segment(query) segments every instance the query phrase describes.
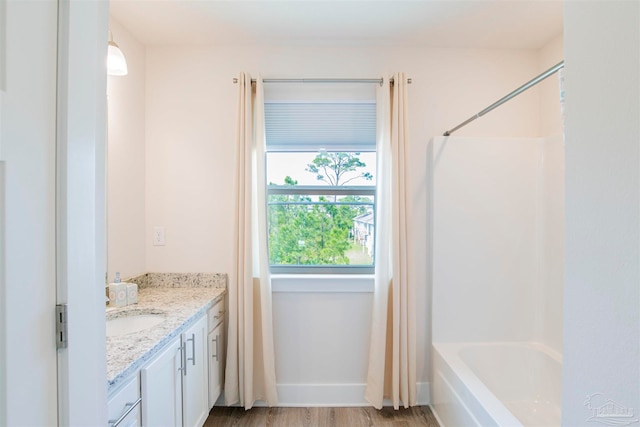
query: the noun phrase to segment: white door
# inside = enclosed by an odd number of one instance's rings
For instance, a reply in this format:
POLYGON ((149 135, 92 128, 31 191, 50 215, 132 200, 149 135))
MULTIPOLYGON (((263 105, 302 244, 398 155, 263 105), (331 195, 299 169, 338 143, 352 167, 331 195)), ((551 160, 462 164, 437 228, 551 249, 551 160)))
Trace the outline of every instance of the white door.
POLYGON ((11 0, 2 4, 0 30, 5 38, 2 55, 2 102, 0 122, 0 159, 3 163, 4 175, 1 185, 4 190, 4 202, 2 207, 4 259, 3 277, 5 294, 0 300, 3 322, 0 332, 0 340, 6 352, 1 363, 3 371, 0 398, 4 405, 3 412, 0 416, 0 425, 57 425, 55 326, 53 320, 56 296, 55 231, 56 77, 57 6, 56 2, 11 0))
POLYGON ((105 292, 106 252, 105 211, 106 75, 106 59, 108 36, 108 1, 77 1, 59 0, 58 58, 57 159, 57 251, 57 302, 68 305, 68 347, 58 351, 58 378, 59 424, 65 426, 105 426, 107 419, 105 292))
MULTIPOLYGON (((6 32, 0 30, 0 313, 4 313, 6 310, 5 306, 6 296, 5 286, 6 282, 5 251, 5 219, 6 215, 5 200, 5 189, 6 185, 5 174, 5 162, 2 155, 2 144, 3 136, 2 127, 6 68, 5 64, 6 52, 6 32)), ((0 363, 0 424, 6 424, 6 363, 0 363)), ((0 316, 0 354, 5 355, 5 334, 6 326, 4 316, 0 316)), ((6 3, 0 0, 0 28, 6 28, 6 3)))
POLYGON ((107 2, 76 2, 0 0, 0 352, 0 426, 104 425, 106 421, 105 345, 103 284, 104 270, 104 151, 106 80, 104 61, 106 54, 108 7, 107 2), (69 304, 69 348, 57 352, 54 318, 57 301, 69 304))
POLYGON ((58 302, 68 305, 68 348, 58 351, 58 396, 60 404, 60 425, 84 426, 105 425, 107 420, 105 293, 106 250, 105 227, 105 165, 107 76, 106 69, 109 11, 109 3, 104 1, 59 0, 58 63, 57 192, 57 268, 58 302))

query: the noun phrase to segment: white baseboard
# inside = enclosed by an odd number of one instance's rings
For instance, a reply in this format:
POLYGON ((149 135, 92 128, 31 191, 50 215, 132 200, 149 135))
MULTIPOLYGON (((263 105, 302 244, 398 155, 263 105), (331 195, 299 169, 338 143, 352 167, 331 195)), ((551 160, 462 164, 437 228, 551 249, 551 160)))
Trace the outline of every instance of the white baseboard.
MULTIPOLYGON (((348 407, 371 406, 364 398, 366 384, 277 384, 279 402, 277 406, 282 407, 348 407)), ((430 387, 430 383, 424 382, 417 385, 417 401, 418 405, 429 405, 431 402, 430 387)), ((253 406, 261 407, 266 406, 264 402, 258 400, 253 406)), ((384 406, 392 406, 391 402, 385 399, 384 406)), ((224 401, 220 399, 218 405, 224 401)))
POLYGON ((364 398, 365 384, 278 384, 278 388, 279 406, 303 407, 314 406, 336 407, 339 406, 369 406, 369 404, 364 398))

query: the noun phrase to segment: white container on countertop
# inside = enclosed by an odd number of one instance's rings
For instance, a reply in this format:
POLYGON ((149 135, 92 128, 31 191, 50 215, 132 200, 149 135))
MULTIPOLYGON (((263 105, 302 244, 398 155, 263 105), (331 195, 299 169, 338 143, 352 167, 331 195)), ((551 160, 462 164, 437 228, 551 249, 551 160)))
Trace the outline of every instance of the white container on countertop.
POLYGON ((127 291, 126 284, 120 282, 120 277, 118 272, 116 272, 116 276, 113 283, 109 283, 109 304, 112 306, 122 307, 127 305, 127 291))
POLYGON ((138 285, 135 283, 126 283, 127 301, 127 305, 133 304, 137 304, 138 302, 138 285))

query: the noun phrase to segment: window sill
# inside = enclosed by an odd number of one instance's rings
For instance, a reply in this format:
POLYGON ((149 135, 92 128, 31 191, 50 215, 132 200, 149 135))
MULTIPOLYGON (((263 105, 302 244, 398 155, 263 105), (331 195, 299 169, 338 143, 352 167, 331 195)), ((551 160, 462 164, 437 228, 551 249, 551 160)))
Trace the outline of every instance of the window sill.
POLYGON ((374 289, 374 274, 271 274, 272 284, 272 292, 276 293, 280 292, 295 293, 373 293, 374 289))

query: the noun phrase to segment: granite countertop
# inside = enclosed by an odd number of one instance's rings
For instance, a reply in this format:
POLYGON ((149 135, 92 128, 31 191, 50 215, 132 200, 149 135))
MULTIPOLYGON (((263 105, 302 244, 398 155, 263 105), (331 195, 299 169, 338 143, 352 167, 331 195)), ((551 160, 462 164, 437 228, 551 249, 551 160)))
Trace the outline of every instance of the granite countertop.
POLYGON ((222 287, 147 287, 139 289, 138 303, 124 307, 107 308, 107 320, 124 316, 132 311, 142 314, 166 314, 166 319, 157 325, 142 331, 120 336, 107 337, 107 370, 108 392, 116 389, 122 381, 137 371, 161 349, 169 342, 193 324, 216 302, 221 299, 226 292, 226 288, 222 287))

